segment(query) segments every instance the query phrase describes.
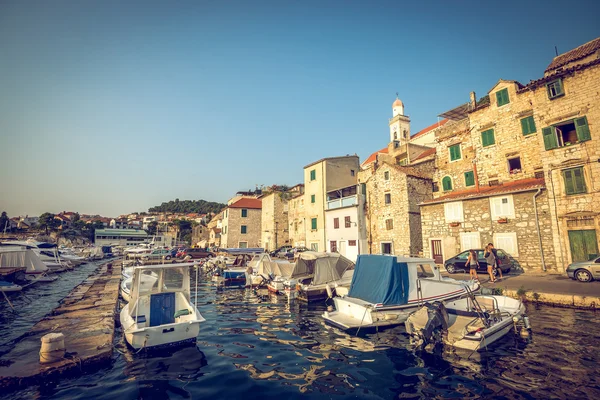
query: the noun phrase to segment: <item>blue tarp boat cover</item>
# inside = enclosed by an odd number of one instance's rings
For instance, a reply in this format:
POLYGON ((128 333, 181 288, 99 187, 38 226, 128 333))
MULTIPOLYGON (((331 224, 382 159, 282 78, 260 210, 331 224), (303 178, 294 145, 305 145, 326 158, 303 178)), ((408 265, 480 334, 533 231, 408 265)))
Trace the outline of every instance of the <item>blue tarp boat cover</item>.
POLYGON ((348 296, 360 299, 374 304, 393 305, 401 305, 408 303, 409 285, 409 276, 407 263, 398 263, 396 257, 391 256, 377 255, 359 255, 357 261, 350 289, 348 296))

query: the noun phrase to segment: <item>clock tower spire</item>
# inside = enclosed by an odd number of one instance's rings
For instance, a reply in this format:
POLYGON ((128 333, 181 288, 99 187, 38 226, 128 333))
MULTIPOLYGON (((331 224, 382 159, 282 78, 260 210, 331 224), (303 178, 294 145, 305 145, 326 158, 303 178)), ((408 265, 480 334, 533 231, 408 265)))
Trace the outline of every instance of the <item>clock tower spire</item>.
POLYGON ((390 133, 390 142, 392 149, 397 148, 407 143, 410 139, 410 118, 404 114, 404 104, 398 97, 398 92, 397 97, 392 106, 392 117, 389 121, 390 133))

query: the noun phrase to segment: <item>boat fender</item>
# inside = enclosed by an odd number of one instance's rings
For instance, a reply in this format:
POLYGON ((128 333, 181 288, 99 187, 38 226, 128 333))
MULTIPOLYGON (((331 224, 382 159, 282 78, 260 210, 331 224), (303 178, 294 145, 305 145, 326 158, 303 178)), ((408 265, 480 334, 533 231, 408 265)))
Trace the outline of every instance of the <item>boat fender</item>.
POLYGON ((524 317, 523 315, 523 319, 524 325, 527 330, 531 329, 530 320, 529 322, 529 317, 525 315, 524 317))
POLYGON ((328 297, 329 298, 333 298, 333 294, 332 289, 329 284, 326 284, 325 287, 328 297))

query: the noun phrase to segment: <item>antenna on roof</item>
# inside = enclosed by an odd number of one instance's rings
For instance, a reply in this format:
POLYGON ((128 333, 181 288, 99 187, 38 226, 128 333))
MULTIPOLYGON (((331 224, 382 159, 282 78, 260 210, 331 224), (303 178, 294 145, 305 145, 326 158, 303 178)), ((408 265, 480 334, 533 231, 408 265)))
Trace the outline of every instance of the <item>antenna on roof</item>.
POLYGON ((399 97, 399 93, 397 91, 396 93, 397 99, 399 97))
POLYGON ((556 56, 558 56, 558 52, 556 44, 555 46, 555 52, 556 56))

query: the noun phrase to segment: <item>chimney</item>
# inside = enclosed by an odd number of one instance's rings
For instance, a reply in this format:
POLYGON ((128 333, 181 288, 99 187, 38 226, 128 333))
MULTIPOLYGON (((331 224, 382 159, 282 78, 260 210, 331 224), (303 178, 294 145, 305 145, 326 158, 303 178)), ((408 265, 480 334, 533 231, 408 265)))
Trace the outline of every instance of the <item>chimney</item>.
POLYGON ((473 110, 475 109, 477 104, 476 103, 476 95, 474 91, 471 91, 470 94, 470 106, 471 110, 473 110))

